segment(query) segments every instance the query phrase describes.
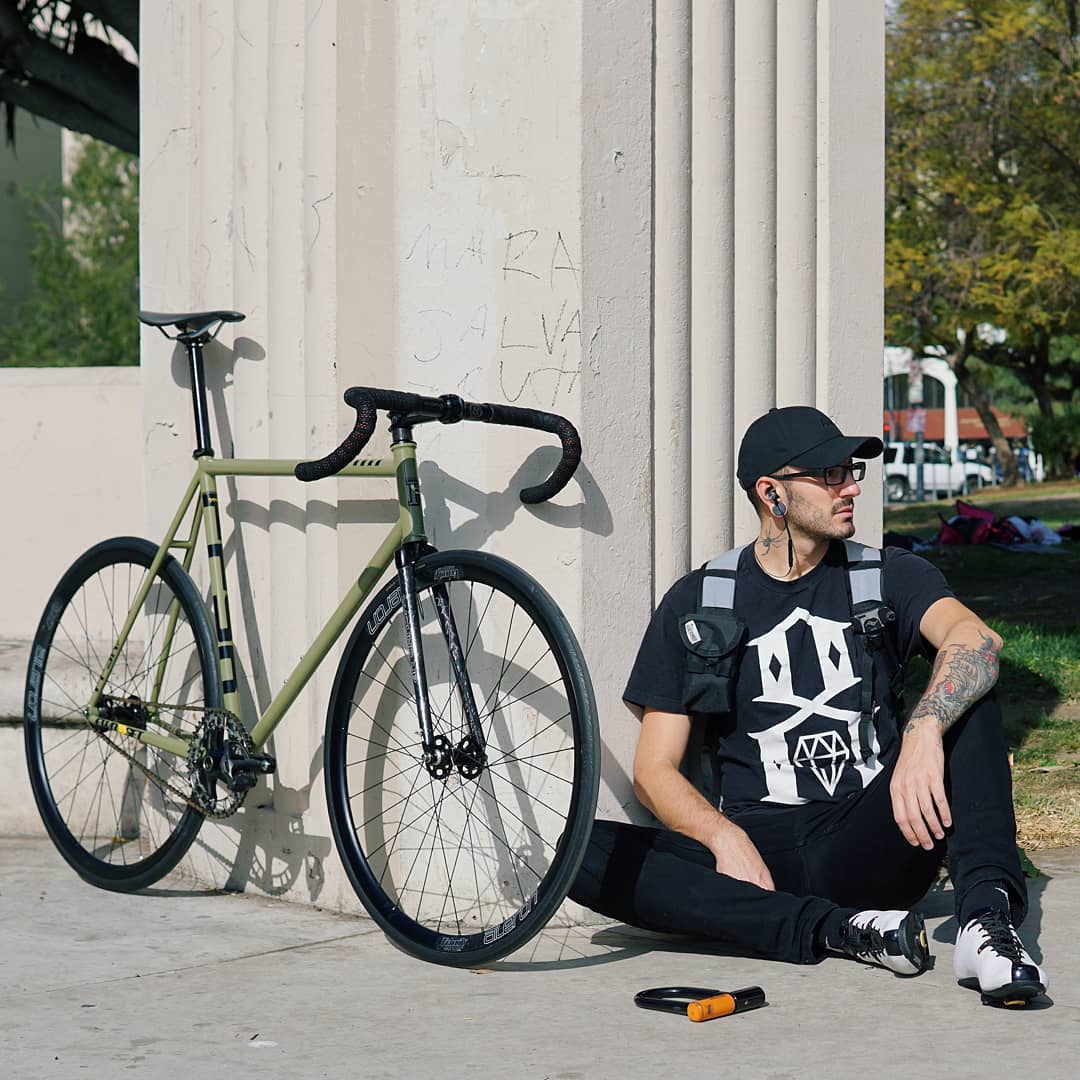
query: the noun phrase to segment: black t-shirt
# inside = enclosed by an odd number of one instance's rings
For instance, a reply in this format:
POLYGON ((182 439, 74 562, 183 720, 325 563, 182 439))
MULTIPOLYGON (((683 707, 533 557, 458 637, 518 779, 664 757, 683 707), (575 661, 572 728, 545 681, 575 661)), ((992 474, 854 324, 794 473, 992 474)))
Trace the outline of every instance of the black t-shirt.
MULTIPOLYGON (((853 631, 843 544, 834 541, 820 565, 793 582, 779 582, 762 572, 749 545, 742 551, 736 577, 734 614, 747 625, 731 714, 692 714, 694 721, 714 725, 715 767, 721 779, 724 813, 733 816, 812 801, 839 801, 866 785, 896 750, 900 736, 881 677, 874 678, 874 725, 869 756, 863 761, 858 733, 861 711, 863 639, 853 631)), ((679 634, 680 619, 699 608, 701 571, 694 571, 675 583, 656 610, 645 633, 623 699, 641 707, 685 715, 686 651, 679 634)), ((898 548, 885 548, 882 578, 883 599, 895 610, 894 640, 902 660, 929 648, 918 628, 924 614, 938 599, 954 596, 939 571, 923 558, 898 548)))

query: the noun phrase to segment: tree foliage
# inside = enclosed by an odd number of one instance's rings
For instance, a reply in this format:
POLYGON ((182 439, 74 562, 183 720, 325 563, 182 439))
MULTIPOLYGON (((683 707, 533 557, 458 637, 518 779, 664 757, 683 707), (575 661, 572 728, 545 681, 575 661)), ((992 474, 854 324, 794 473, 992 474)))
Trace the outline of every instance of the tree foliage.
POLYGON ((138 325, 136 319, 138 284, 138 159, 100 141, 87 140, 67 186, 63 189, 64 213, 62 222, 57 219, 54 200, 43 190, 26 196, 33 202, 35 243, 32 253, 32 291, 7 325, 0 327, 0 364, 16 366, 69 366, 138 364, 138 325))
POLYGON ((986 419, 990 406, 979 376, 980 364, 1008 367, 1031 392, 1045 427, 1071 403, 1080 365, 1075 339, 1080 336, 1080 37, 1075 0, 898 0, 888 20, 887 80, 886 325, 889 342, 943 351, 986 419))
POLYGON ((14 110, 18 107, 48 119, 69 130, 85 133, 132 153, 138 153, 139 135, 138 67, 131 59, 137 46, 139 31, 139 0, 0 0, 0 102, 5 105, 7 142, 14 142, 14 110))

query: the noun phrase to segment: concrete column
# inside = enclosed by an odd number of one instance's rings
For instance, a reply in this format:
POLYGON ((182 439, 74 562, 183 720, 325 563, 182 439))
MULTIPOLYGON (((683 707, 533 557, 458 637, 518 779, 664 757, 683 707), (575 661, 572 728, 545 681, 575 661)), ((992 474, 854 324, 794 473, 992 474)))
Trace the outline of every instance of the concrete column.
POLYGON ((587 655, 599 709, 604 758, 598 813, 605 817, 642 816, 629 779, 639 724, 620 700, 637 644, 638 628, 646 626, 653 606, 651 365, 650 361, 652 236, 652 0, 623 0, 617 5, 583 4, 582 51, 582 140, 583 350, 581 420, 587 462, 580 480, 582 507, 582 620, 577 629, 587 655))
MULTIPOLYGON (((210 6, 193 1, 172 6, 162 20, 142 21, 143 116, 142 305, 172 310, 235 307, 247 314, 246 322, 226 328, 205 354, 215 447, 219 455, 296 457, 324 451, 339 438, 335 351, 338 234, 335 221, 337 96, 336 71, 337 3, 234 0, 210 6)), ((221 483, 222 530, 228 564, 230 604, 240 646, 242 694, 251 719, 269 702, 337 600, 336 506, 333 494, 289 481, 246 480, 221 483)), ((319 783, 321 735, 333 666, 318 675, 272 740, 280 770, 235 818, 205 826, 187 861, 189 871, 204 880, 319 896, 326 882, 320 863, 331 850, 319 783)), ((155 335, 145 334, 143 359, 147 445, 148 533, 155 536, 171 515, 191 468, 191 409, 184 356, 155 335)))
POLYGON ((939 358, 923 357, 922 364, 924 375, 934 378, 942 384, 944 392, 943 420, 944 424, 944 445, 952 451, 958 450, 959 446, 957 399, 958 395, 958 379, 946 361, 939 358))
MULTIPOLYGON (((757 0, 735 0, 735 210, 734 233, 735 257, 735 346, 734 447, 752 420, 776 404, 776 4, 757 0)), ((735 541, 756 531, 756 516, 733 480, 735 541)))
POLYGON ((700 0, 694 5, 693 34, 692 248, 691 369, 692 388, 691 485, 692 492, 691 565, 697 565, 733 544, 733 502, 731 496, 735 467, 734 455, 735 325, 735 142, 734 138, 735 34, 733 0, 700 0))
MULTIPOLYGON (((159 20, 140 20, 140 54, 143 69, 155 74, 140 81, 141 128, 140 133, 140 303, 143 308, 169 310, 173 304, 196 303, 193 289, 198 205, 194 192, 199 180, 193 164, 199 159, 197 89, 192 57, 198 51, 191 35, 198 32, 199 6, 190 4, 170 6, 159 20)), ((152 532, 164 528, 170 517, 172 496, 162 492, 177 490, 177 499, 190 469, 190 453, 194 446, 192 413, 182 361, 156 330, 141 329, 142 401, 145 436, 145 486, 148 527, 152 532)))
POLYGON ((813 402, 815 393, 816 309, 815 284, 817 225, 816 175, 817 161, 816 94, 816 22, 817 0, 777 0, 777 132, 776 155, 777 197, 777 258, 776 405, 781 406, 813 402))
POLYGON ((690 358, 691 254, 690 0, 667 0, 656 5, 655 48, 654 188, 653 365, 653 480, 656 600, 669 583, 689 570, 691 486, 690 452, 691 376, 690 358))
MULTIPOLYGON (((884 74, 884 16, 882 7, 857 0, 820 0, 818 7, 818 173, 817 180, 818 214, 816 404, 831 415, 843 430, 871 434, 879 433, 882 413, 881 346, 883 336, 884 74)), ((881 530, 882 483, 880 460, 871 464, 859 503, 858 538, 867 543, 880 542, 881 530)))

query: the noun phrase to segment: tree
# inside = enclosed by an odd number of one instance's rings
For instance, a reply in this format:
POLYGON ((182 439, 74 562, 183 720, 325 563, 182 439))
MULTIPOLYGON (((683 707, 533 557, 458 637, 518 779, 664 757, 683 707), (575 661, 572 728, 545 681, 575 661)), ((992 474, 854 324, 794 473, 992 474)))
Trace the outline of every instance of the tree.
POLYGON ((136 319, 138 288, 138 161, 130 155, 97 140, 86 140, 69 184, 63 189, 64 207, 63 223, 56 218, 55 201, 42 191, 29 196, 34 204, 36 243, 31 256, 33 281, 31 295, 19 305, 9 324, 0 328, 0 364, 15 366, 69 366, 138 364, 138 325, 136 319))
POLYGON ((16 106, 48 119, 70 130, 88 134, 133 154, 138 153, 139 129, 138 66, 129 59, 137 46, 139 29, 139 0, 0 0, 0 102, 6 105, 6 139, 14 142, 14 113, 16 106))
POLYGON ((889 17, 887 61, 886 325, 889 342, 944 351, 997 446, 1009 481, 1015 482, 1016 465, 990 409, 979 365, 997 365, 1010 369, 1030 391, 1046 424, 1072 399, 1080 364, 1073 338, 1080 337, 1080 41, 1075 0, 899 0, 889 17))

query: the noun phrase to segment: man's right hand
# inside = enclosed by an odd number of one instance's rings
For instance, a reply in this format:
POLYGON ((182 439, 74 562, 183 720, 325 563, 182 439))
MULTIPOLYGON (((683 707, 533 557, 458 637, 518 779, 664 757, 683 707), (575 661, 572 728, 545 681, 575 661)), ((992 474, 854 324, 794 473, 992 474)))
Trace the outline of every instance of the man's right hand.
POLYGON ((744 830, 727 820, 723 828, 709 847, 715 858, 717 872, 758 886, 769 891, 775 891, 775 886, 769 870, 753 842, 744 830))
POLYGON ((769 870, 746 832, 726 818, 700 794, 680 772, 679 767, 688 745, 691 727, 690 716, 645 709, 634 764, 634 790, 640 802, 668 827, 705 845, 715 857, 717 872, 775 892, 775 887, 769 870))

